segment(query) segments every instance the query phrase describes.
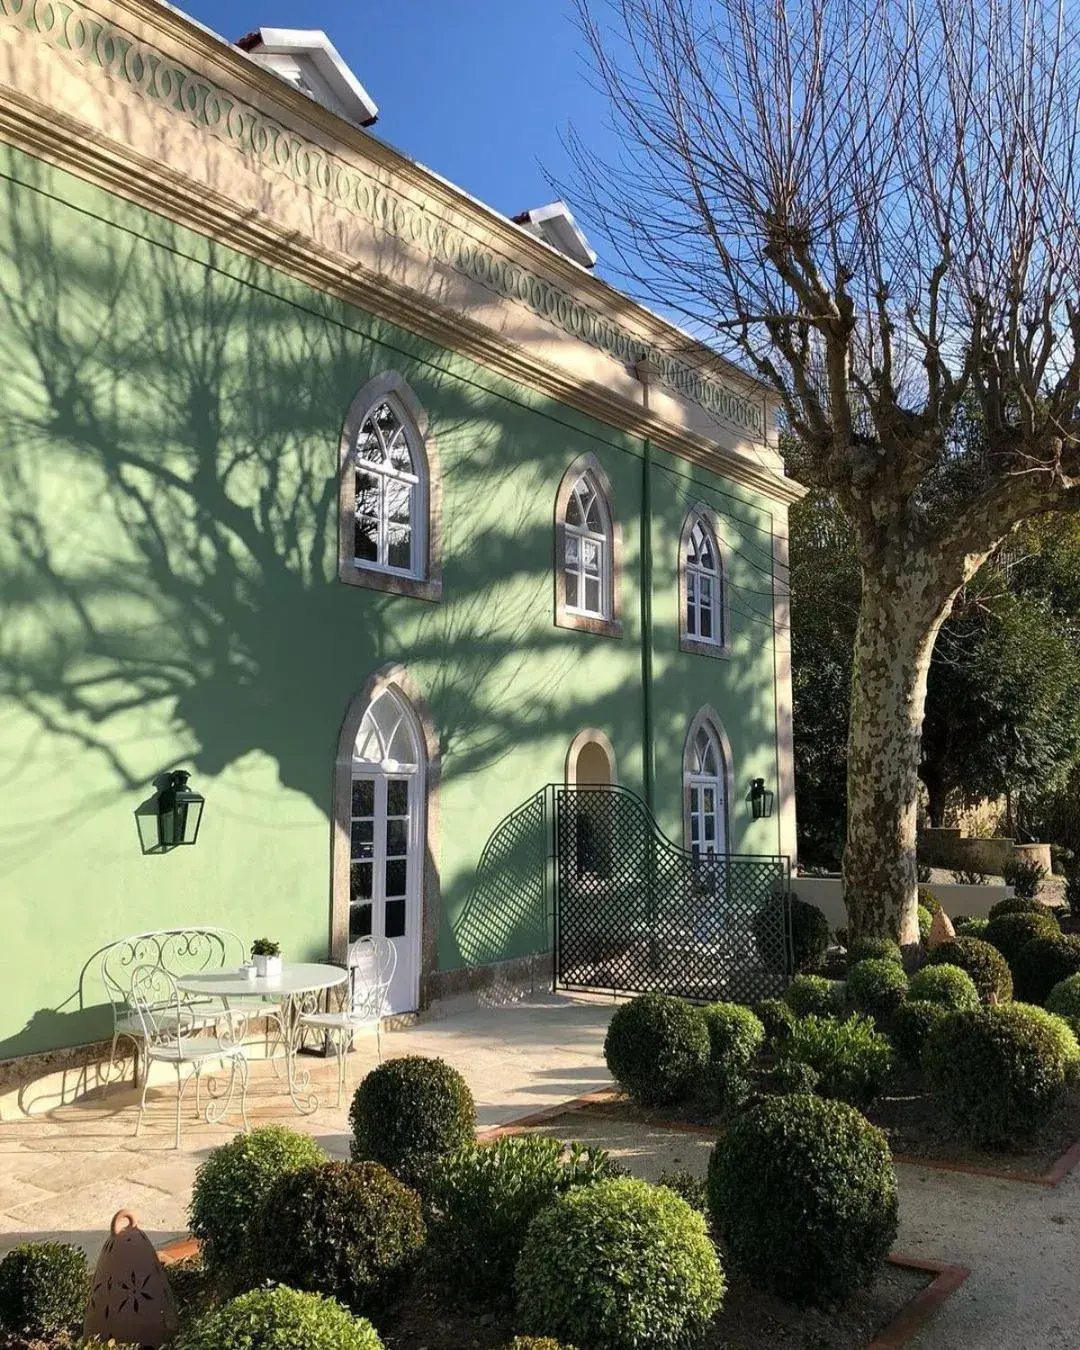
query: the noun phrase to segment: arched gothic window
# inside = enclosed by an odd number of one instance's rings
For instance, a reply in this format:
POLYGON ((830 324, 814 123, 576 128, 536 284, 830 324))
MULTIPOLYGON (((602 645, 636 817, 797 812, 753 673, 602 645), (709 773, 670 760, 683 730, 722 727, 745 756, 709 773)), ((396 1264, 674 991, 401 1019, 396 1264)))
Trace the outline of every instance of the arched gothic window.
POLYGON ((695 856, 722 854, 728 851, 727 837, 728 783, 729 766, 726 761, 720 734, 710 718, 699 715, 689 733, 684 756, 684 792, 687 846, 695 856))
POLYGON ((603 620, 610 619, 611 565, 611 532, 606 505, 595 481, 589 473, 581 475, 572 490, 565 513, 565 551, 564 562, 566 607, 569 612, 603 620))
POLYGON ((679 578, 681 621, 681 648, 707 655, 727 655, 729 651, 729 620, 727 588, 723 557, 712 513, 698 507, 687 516, 680 543, 679 578))
POLYGON ((441 533, 438 459, 427 429, 426 415, 404 379, 396 372, 385 372, 371 379, 356 395, 346 416, 341 445, 339 577, 348 583, 436 601, 441 597, 440 555, 441 533))
POLYGON ((380 401, 363 417, 353 452, 355 492, 354 557, 357 567, 376 567, 416 578, 422 574, 423 562, 425 487, 422 458, 417 447, 410 443, 414 435, 398 407, 390 398, 380 401))

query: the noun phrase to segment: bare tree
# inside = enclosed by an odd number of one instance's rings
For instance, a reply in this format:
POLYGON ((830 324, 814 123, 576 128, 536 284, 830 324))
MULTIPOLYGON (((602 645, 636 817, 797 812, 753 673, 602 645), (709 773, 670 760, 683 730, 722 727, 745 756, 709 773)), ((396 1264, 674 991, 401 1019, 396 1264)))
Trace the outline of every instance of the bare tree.
POLYGON ((602 163, 574 138, 580 204, 614 243, 633 289, 681 315, 693 332, 730 349, 779 393, 789 427, 802 443, 800 474, 837 498, 856 531, 862 582, 848 756, 848 821, 844 873, 852 934, 897 930, 905 943, 916 939, 915 828, 920 736, 929 661, 936 635, 958 589, 1022 519, 1079 501, 1077 405, 1080 396, 1077 41, 1065 4, 1047 0, 611 0, 580 0, 584 30, 619 132, 618 158, 602 163))

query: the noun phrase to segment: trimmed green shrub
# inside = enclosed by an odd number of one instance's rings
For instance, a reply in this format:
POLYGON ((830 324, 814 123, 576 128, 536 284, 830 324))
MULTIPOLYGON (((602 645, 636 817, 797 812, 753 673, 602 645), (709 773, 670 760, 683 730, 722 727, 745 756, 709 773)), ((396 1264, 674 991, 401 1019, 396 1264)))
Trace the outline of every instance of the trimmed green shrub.
POLYGON ((998 950, 989 943, 976 938, 958 937, 938 945, 928 952, 926 959, 927 965, 950 965, 959 967, 970 975, 984 1004, 993 997, 1000 1003, 1011 999, 1013 991, 1012 976, 1008 965, 998 950))
POLYGON ((712 1219, 733 1266, 756 1285, 796 1303, 827 1306, 845 1299, 874 1280, 897 1232, 898 1203, 896 1182, 886 1137, 851 1106, 806 1095, 767 1098, 737 1118, 717 1144, 710 1160, 708 1188, 712 1219))
POLYGON ((1034 899, 1043 880, 1047 875, 1045 866, 1032 859, 1013 858, 1007 861, 1003 867, 1003 879, 1006 885, 1013 886, 1015 898, 1034 899))
POLYGON ((789 1005, 780 999, 765 999, 756 1004, 754 1010, 764 1029, 766 1046, 770 1049, 775 1049, 786 1037, 795 1021, 795 1015, 789 1005))
POLYGON ((1022 1004, 1006 1004, 951 1014, 927 1038, 922 1061, 929 1088, 943 1120, 954 1134, 982 1144, 1007 1146, 1030 1138, 1047 1120, 1065 1093, 1067 1058, 1060 1036, 1022 1004))
POLYGON ((784 922, 776 913, 776 908, 785 902, 778 897, 759 910, 752 923, 761 960, 769 970, 786 975, 818 970, 824 962, 830 939, 829 925, 824 913, 816 906, 800 900, 793 893, 790 898, 791 954, 792 965, 789 971, 786 953, 776 943, 777 927, 784 922))
POLYGON ((941 1005, 950 1010, 974 1009, 980 1002, 978 991, 970 975, 959 967, 947 965, 927 965, 910 978, 908 993, 909 1000, 925 1001, 941 1005))
POLYGON ((834 1014, 838 1011, 842 1000, 843 983, 814 975, 800 975, 795 978, 783 995, 784 1001, 796 1017, 811 1015, 826 1016, 834 1014))
MULTIPOLYGON (((930 1033, 948 1017, 952 1009, 941 1002, 910 998, 897 1009, 889 1026, 889 1038, 900 1055, 910 1066, 917 1068, 921 1066, 923 1050, 930 1033)), ((977 994, 973 1006, 978 1007, 977 994)))
POLYGON ((540 1212, 529 1228, 516 1273, 519 1324, 527 1331, 542 1332, 596 1350, 663 1350, 693 1344, 721 1305, 725 1280, 703 1216, 668 1188, 626 1178, 573 1189, 540 1212))
POLYGON ((512 1296, 514 1270, 529 1225, 536 1214, 564 1191, 576 1185, 589 1185, 614 1174, 607 1153, 574 1145, 567 1151, 560 1140, 539 1136, 504 1137, 487 1144, 473 1144, 438 1162, 431 1171, 427 1197, 436 1217, 430 1229, 428 1251, 433 1270, 446 1288, 467 1301, 497 1303, 512 1296))
POLYGON ((997 902, 988 909, 988 917, 990 921, 1004 915, 1024 913, 1049 914, 1047 907, 1037 900, 1029 897, 1013 896, 997 902))
POLYGON ((918 890, 918 904, 927 909, 930 913, 932 917, 938 913, 942 907, 935 893, 929 886, 923 885, 919 885, 918 890))
POLYGON ((1023 946, 1038 937, 1059 935, 1057 922, 1047 913, 1011 913, 997 916, 990 921, 984 935, 984 939, 999 950, 1011 967, 1023 946))
POLYGON ((760 1020, 749 1008, 739 1004, 716 1002, 701 1009, 707 1025, 710 1044, 710 1070, 714 1087, 723 1102, 733 1105, 745 1092, 751 1063, 764 1044, 765 1030, 760 1020))
POLYGON ((474 1139, 476 1110, 471 1092, 461 1074, 440 1059, 413 1055, 389 1060, 368 1073, 355 1092, 349 1115, 352 1132, 351 1156, 354 1161, 372 1161, 382 1164, 407 1185, 422 1190, 425 1176, 435 1160, 457 1150, 474 1139))
POLYGON ((72 1244, 54 1241, 21 1243, 8 1252, 0 1262, 0 1327, 32 1337, 50 1337, 82 1322, 91 1286, 91 1277, 83 1251, 72 1244))
POLYGON ((689 1097, 703 1080, 710 1053, 709 1032, 701 1009, 679 999, 659 994, 643 994, 620 1006, 613 1015, 605 1038, 604 1051, 606 1063, 614 1078, 633 1100, 643 1105, 665 1104, 689 1097))
POLYGON ((1066 977, 1054 985, 1046 999, 1045 1006, 1048 1011, 1067 1019, 1080 1019, 1080 973, 1066 977))
POLYGON ((567 1346, 549 1337, 540 1337, 518 1336, 510 1344, 507 1350, 574 1350, 574 1347, 567 1346))
POLYGON ((893 1014, 908 995, 908 978, 902 967, 891 960, 878 958, 863 960, 848 969, 845 998, 850 1006, 871 1017, 882 1026, 886 1025, 893 1014))
POLYGON ((686 1169, 677 1169, 673 1170, 663 1169, 659 1175, 657 1184, 668 1188, 677 1194, 699 1213, 706 1214, 708 1209, 707 1185, 704 1178, 698 1176, 686 1169))
POLYGON ((958 937, 966 936, 984 939, 989 923, 989 919, 981 916, 958 916, 953 921, 954 931, 958 937))
POLYGON ((855 965, 868 960, 887 960, 903 967, 903 957, 899 945, 891 938, 876 936, 866 936, 854 940, 848 949, 847 962, 849 970, 855 965))
POLYGON ((349 1163, 333 1161, 285 1174, 276 1182, 265 1199, 253 1227, 249 1258, 257 1278, 336 1298, 357 1313, 377 1311, 393 1299, 412 1272, 424 1246, 426 1234, 419 1197, 376 1162, 349 1163))
POLYGON ((174 1343, 173 1350, 383 1350, 383 1343, 369 1321, 356 1318, 332 1299, 279 1286, 274 1288, 257 1289, 211 1309, 190 1323, 174 1343))
POLYGON ((933 921, 933 915, 929 909, 924 905, 920 903, 917 910, 917 914, 920 939, 923 943, 927 942, 929 938, 933 921))
POLYGON ((1065 1060, 1067 1077, 1073 1077, 1080 1069, 1080 1042, 1077 1038, 1077 1032, 1069 1020, 1042 1007, 1020 1003, 1016 1005, 1023 1008, 1028 1015, 1041 1023, 1057 1041, 1065 1060))
POLYGON ((856 1015, 843 1019, 811 1016, 797 1020, 788 1038, 780 1048, 778 1055, 778 1084, 789 1091, 804 1090, 812 1083, 814 1091, 825 1097, 835 1098, 860 1106, 868 1105, 883 1089, 892 1069, 892 1052, 888 1039, 877 1031, 869 1018, 856 1015), (812 1077, 793 1067, 801 1064, 812 1071, 812 1077))
POLYGON ((1028 1003, 1043 1005, 1054 986, 1074 974, 1080 973, 1080 936, 1068 936, 1057 932, 1036 937, 1024 945, 1014 958, 1012 966, 1017 998, 1028 1003))
POLYGON ((203 1262, 219 1287, 236 1288, 243 1284, 248 1232, 264 1198, 278 1178, 288 1172, 325 1161, 326 1155, 310 1135, 279 1125, 267 1125, 236 1135, 232 1140, 212 1150, 196 1173, 188 1214, 189 1230, 200 1239, 203 1262))

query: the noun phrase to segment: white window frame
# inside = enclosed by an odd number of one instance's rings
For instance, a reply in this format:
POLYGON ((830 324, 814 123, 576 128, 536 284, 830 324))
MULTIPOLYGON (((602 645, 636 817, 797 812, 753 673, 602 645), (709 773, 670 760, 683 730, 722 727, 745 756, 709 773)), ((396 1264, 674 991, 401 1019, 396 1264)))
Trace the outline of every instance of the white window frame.
POLYGON ((731 621, 728 572, 718 519, 710 509, 700 504, 692 508, 685 519, 679 545, 678 566, 679 613, 679 646, 682 651, 708 656, 726 658, 731 654, 731 621), (691 549, 696 531, 701 531, 712 548, 716 568, 710 569, 690 562, 691 549), (705 612, 700 594, 707 583, 711 592, 712 636, 701 635, 701 614, 705 612), (689 617, 691 607, 696 612, 698 632, 691 632, 689 617))
POLYGON ((571 492, 564 517, 564 546, 563 569, 565 586, 572 575, 577 577, 580 604, 565 603, 567 613, 605 622, 611 619, 611 561, 612 545, 610 520, 604 495, 593 476, 587 471, 579 477, 571 492), (575 525, 569 522, 570 505, 575 502, 583 522, 587 521, 590 504, 595 503, 602 527, 601 531, 590 529, 586 523, 575 525), (590 609, 585 602, 585 580, 595 576, 598 584, 599 609, 590 609), (599 556, 599 565, 594 573, 585 568, 584 558, 586 544, 593 544, 599 556), (571 561, 571 540, 576 541, 577 560, 571 561))
POLYGON ((442 494, 439 456, 424 409, 399 371, 385 371, 371 378, 355 395, 346 414, 340 439, 338 577, 345 584, 438 602, 442 597, 442 494), (359 450, 364 423, 383 404, 388 404, 400 426, 412 460, 412 473, 361 460, 359 450), (405 482, 411 494, 410 509, 411 544, 408 568, 389 563, 385 485, 390 482, 405 482), (380 537, 375 560, 356 557, 357 494, 356 472, 370 472, 379 484, 380 537))
POLYGON ((684 847, 697 856, 722 855, 731 851, 731 815, 733 795, 733 771, 730 745, 719 719, 711 708, 705 707, 697 714, 689 728, 683 750, 684 828, 684 847), (716 757, 716 774, 703 772, 695 763, 697 742, 700 735, 706 735, 716 757), (711 846, 706 848, 704 825, 705 814, 702 793, 709 788, 714 791, 714 810, 716 826, 711 846), (695 816, 698 826, 696 841, 694 837, 695 816))
POLYGON ((352 454, 354 530, 352 563, 355 567, 418 580, 423 580, 426 554, 427 487, 424 457, 420 439, 401 403, 390 393, 374 401, 360 419, 352 454), (382 463, 363 458, 360 453, 360 443, 366 425, 383 406, 387 406, 399 425, 396 434, 402 436, 414 471, 410 474, 392 464, 389 454, 390 442, 385 439, 377 423, 373 424, 378 441, 386 457, 382 463), (376 544, 377 558, 373 560, 357 556, 355 546, 355 523, 359 516, 359 497, 355 479, 361 474, 375 478, 378 485, 378 508, 376 544), (388 516, 389 487, 391 483, 403 484, 408 493, 409 505, 410 561, 408 568, 389 563, 390 527, 388 516))

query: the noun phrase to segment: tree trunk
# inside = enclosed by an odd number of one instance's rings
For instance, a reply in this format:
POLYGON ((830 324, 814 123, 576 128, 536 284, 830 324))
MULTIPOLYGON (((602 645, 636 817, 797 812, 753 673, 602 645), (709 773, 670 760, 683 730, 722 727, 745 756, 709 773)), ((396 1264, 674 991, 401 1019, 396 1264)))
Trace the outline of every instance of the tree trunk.
POLYGON ((906 948, 918 943, 916 848, 916 819, 920 758, 920 741, 930 659, 936 637, 955 592, 942 597, 939 565, 910 555, 890 565, 865 571, 854 653, 852 698, 848 748, 847 837, 843 863, 843 883, 851 937, 874 934, 896 937, 906 948))

